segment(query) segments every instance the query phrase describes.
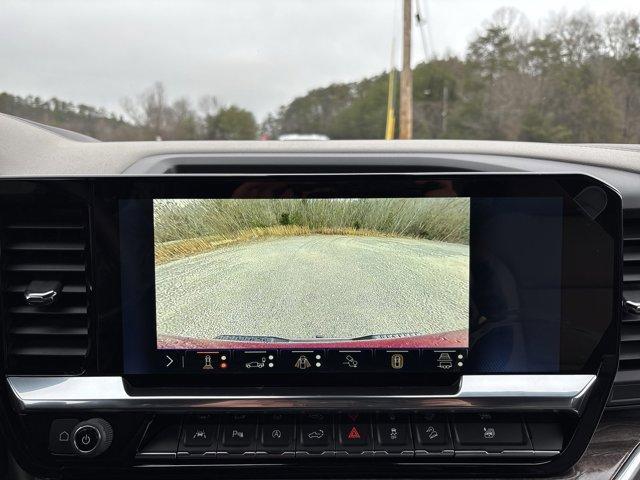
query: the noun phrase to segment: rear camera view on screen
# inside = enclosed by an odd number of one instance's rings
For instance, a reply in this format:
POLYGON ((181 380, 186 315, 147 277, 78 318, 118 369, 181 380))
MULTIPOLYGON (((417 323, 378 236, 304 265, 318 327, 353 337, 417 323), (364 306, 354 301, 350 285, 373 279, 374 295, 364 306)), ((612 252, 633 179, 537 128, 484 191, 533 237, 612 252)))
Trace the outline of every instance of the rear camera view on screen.
POLYGON ((470 200, 466 198, 395 198, 391 199, 196 199, 154 199, 154 234, 157 346, 162 349, 263 348, 295 348, 306 347, 333 348, 356 347, 385 348, 468 348, 469 296, 469 230, 470 200))

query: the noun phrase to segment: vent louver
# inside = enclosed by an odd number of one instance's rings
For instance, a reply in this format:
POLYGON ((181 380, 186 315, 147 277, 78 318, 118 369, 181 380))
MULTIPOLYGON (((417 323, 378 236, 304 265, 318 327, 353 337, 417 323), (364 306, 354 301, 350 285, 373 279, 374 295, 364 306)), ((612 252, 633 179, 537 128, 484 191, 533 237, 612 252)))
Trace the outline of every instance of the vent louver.
MULTIPOLYGON (((640 302, 640 210, 627 210, 624 217, 623 276, 623 295, 625 299, 636 302, 640 302)), ((619 380, 625 381, 629 380, 640 381, 640 316, 624 311, 622 321, 619 373, 619 380)))
MULTIPOLYGON (((609 404, 611 406, 617 406, 634 405, 640 403, 640 316, 623 310, 621 330, 620 359, 618 370, 609 404)), ((623 251, 623 295, 626 300, 640 303, 640 209, 632 210, 626 209, 624 215, 623 234, 624 238, 623 251)))
POLYGON ((87 210, 81 206, 50 209, 44 212, 16 211, 3 214, 1 246, 2 258, 3 317, 8 372, 16 374, 79 374, 84 370, 88 347, 88 239, 87 210), (59 283, 60 291, 51 305, 30 304, 25 298, 25 292, 32 282, 59 283))

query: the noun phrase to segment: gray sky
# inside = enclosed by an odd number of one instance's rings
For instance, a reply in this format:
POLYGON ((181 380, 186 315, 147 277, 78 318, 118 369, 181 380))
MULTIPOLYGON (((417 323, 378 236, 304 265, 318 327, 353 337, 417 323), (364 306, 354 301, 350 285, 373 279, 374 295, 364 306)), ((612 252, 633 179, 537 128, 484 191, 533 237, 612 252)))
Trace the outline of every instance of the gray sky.
MULTIPOLYGON (((0 90, 22 95, 33 94, 81 102, 119 112, 122 98, 138 94, 156 81, 163 81, 170 97, 188 96, 195 101, 202 95, 215 95, 224 104, 234 103, 251 110, 261 119, 270 111, 313 88, 336 82, 356 80, 389 69, 393 32, 399 33, 400 0, 0 0, 0 90)), ((639 0, 420 0, 429 17, 434 50, 441 55, 446 51, 462 55, 467 42, 496 9, 505 6, 515 7, 527 15, 535 26, 555 11, 573 11, 586 8, 595 13, 614 11, 640 12, 639 0)), ((424 52, 418 32, 414 29, 413 62, 424 60, 424 52)))

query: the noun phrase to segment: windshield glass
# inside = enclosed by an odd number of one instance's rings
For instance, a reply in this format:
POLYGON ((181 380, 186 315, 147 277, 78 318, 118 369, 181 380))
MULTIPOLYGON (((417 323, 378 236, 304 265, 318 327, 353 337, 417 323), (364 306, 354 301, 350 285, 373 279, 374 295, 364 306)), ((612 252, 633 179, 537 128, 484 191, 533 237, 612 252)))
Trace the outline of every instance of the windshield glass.
POLYGON ((637 0, 331 0, 313 2, 298 0, 126 0, 3 0, 0 15, 0 112, 75 131, 106 141, 169 140, 225 140, 434 139, 481 139, 546 142, 640 143, 640 7, 637 0))

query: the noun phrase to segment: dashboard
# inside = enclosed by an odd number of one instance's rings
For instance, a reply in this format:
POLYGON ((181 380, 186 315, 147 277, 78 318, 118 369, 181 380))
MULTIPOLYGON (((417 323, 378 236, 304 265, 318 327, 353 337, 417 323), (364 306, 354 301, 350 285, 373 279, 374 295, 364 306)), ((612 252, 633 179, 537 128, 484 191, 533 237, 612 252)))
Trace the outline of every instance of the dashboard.
MULTIPOLYGON (((4 376, 0 423, 15 461, 30 474, 47 478, 180 477, 442 477, 535 477, 581 472, 610 417, 631 430, 640 396, 640 350, 636 344, 634 307, 640 300, 637 248, 640 236, 640 178, 631 166, 636 151, 612 147, 551 147, 523 146, 493 145, 419 145, 376 148, 375 142, 337 146, 244 145, 248 151, 187 151, 214 148, 209 142, 183 149, 179 142, 105 145, 68 140, 33 126, 9 125, 15 146, 0 152, 13 160, 1 163, 13 175, 0 178, 0 226, 4 376), (31 150, 15 129, 27 137, 42 135, 47 154, 31 149, 33 157, 20 166, 13 159, 31 150), (87 163, 50 161, 36 173, 37 158, 85 158, 87 163)), ((611 463, 621 473, 636 443, 629 443, 611 463)))
POLYGON ((344 472, 393 466, 428 471, 445 463, 463 473, 488 460, 496 471, 563 470, 582 453, 602 411, 616 371, 619 332, 621 208, 620 196, 605 184, 583 175, 389 173, 385 174, 243 175, 5 179, 2 183, 6 350, 8 385, 24 427, 49 426, 47 449, 32 445, 47 464, 81 469, 88 457, 98 465, 117 454, 125 466, 180 466, 182 462, 225 467, 229 461, 263 469, 273 462, 318 462, 316 472, 336 469, 335 458, 342 458, 344 472), (376 457, 376 466, 350 463, 362 457, 376 457), (581 267, 589 260, 589 276, 581 267))

